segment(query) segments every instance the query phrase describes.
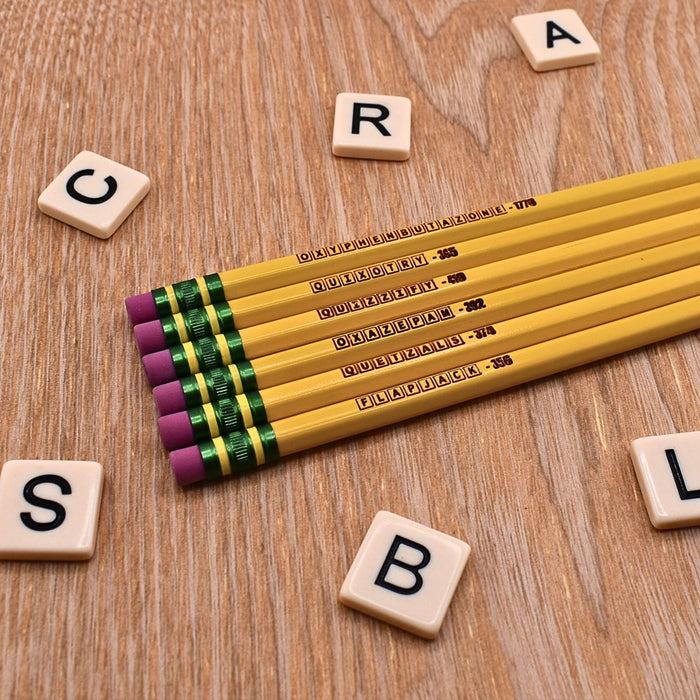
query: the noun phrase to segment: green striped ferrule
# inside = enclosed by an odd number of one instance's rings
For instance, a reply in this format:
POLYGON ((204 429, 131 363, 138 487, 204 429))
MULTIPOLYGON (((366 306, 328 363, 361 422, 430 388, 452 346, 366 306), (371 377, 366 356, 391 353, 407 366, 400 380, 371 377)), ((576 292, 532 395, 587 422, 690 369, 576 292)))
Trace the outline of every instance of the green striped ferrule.
MULTIPOLYGON (((239 405, 245 402, 250 412, 250 418, 249 418, 251 425, 260 425, 267 424, 267 416, 264 404, 264 401, 259 392, 253 391, 242 395, 238 401, 239 405)), ((250 427, 248 424, 246 427, 250 427)))
POLYGON ((234 330, 232 331, 228 331, 222 334, 225 340, 229 356, 227 364, 230 363, 237 363, 245 360, 246 358, 242 339, 240 333, 234 330))
POLYGON ((240 335, 237 331, 232 331, 221 336, 226 345, 227 357, 222 356, 222 348, 214 337, 203 338, 192 342, 173 346, 169 348, 175 369, 176 377, 181 378, 192 374, 226 366, 229 362, 234 363, 245 359, 242 341, 240 335))
POLYGON ((217 341, 211 337, 206 337, 192 342, 192 346, 198 362, 199 371, 203 371, 224 365, 224 359, 222 355, 221 349, 217 341))
POLYGON ((259 439, 262 445, 265 457, 265 463, 269 463, 274 462, 280 459, 280 455, 279 448, 274 430, 269 423, 267 423, 256 426, 259 439))
POLYGON ((172 346, 186 341, 187 339, 181 338, 177 322, 171 314, 170 316, 161 317, 160 321, 167 347, 172 346))
POLYGON ((219 274, 215 274, 204 275, 202 279, 208 291, 210 299, 210 303, 214 304, 218 302, 222 302, 226 300, 225 290, 219 274))
POLYGON ((223 448, 226 453, 225 457, 228 461, 228 469, 224 470, 216 443, 211 440, 207 440, 199 443, 199 449, 204 467, 205 474, 207 479, 215 479, 230 474, 241 474, 255 469, 258 465, 256 454, 251 437, 246 431, 229 434, 223 438, 223 448))
POLYGON ((206 371, 202 374, 208 395, 207 400, 211 402, 227 398, 237 394, 233 376, 229 369, 221 367, 206 371))
POLYGON ((200 363, 200 371, 203 371, 225 366, 230 363, 235 363, 245 359, 242 341, 240 334, 236 331, 231 331, 219 335, 226 344, 227 356, 225 356, 219 342, 213 337, 200 338, 199 340, 191 342, 200 363))
POLYGON ((173 293, 177 301, 178 307, 180 312, 203 305, 204 301, 196 279, 190 279, 172 285, 173 293))
POLYGON ((257 390, 257 382, 254 369, 250 362, 244 360, 227 367, 214 368, 203 373, 202 377, 206 386, 208 397, 207 401, 214 401, 257 390))
POLYGON ((259 395, 244 398, 240 401, 235 397, 228 398, 191 409, 188 413, 195 438, 199 442, 220 435, 224 435, 238 431, 259 423, 266 423, 266 414, 262 399, 259 395), (244 410, 244 406, 251 411, 244 410))
POLYGON ((187 410, 209 403, 233 397, 240 393, 244 393, 257 391, 257 383, 254 370, 250 362, 244 361, 228 367, 220 367, 205 371, 198 376, 190 375, 180 378, 180 384, 182 389, 187 410), (235 373, 240 381, 240 387, 233 378, 235 373))
POLYGON ((205 338, 192 343, 175 345, 169 348, 175 370, 176 378, 182 378, 210 368, 223 365, 219 345, 212 338, 205 338))
POLYGON ((178 303, 181 312, 191 309, 218 302, 225 300, 223 286, 218 274, 213 274, 197 279, 186 280, 172 285, 173 292, 178 303), (205 298, 200 287, 200 282, 206 290, 208 298, 205 298))
POLYGON ((176 378, 181 378, 193 374, 193 373, 190 369, 189 360, 189 356, 184 345, 176 345, 169 348, 168 349, 174 366, 176 378))
POLYGON ((212 274, 196 279, 192 279, 173 284, 169 288, 161 287, 151 291, 159 318, 164 318, 179 312, 181 313, 189 309, 201 307, 207 304, 212 304, 226 300, 223 284, 218 274, 212 274), (204 298, 199 284, 207 290, 204 298), (171 298, 168 288, 174 297, 174 303, 171 303, 171 298))
POLYGON ((239 431, 225 435, 220 438, 222 447, 225 451, 226 467, 222 463, 222 457, 219 452, 219 446, 215 441, 209 440, 199 443, 199 448, 205 470, 206 477, 211 480, 229 474, 236 475, 245 473, 254 469, 259 466, 276 461, 280 456, 276 438, 273 428, 267 423, 256 428, 255 432, 239 431), (256 455, 256 445, 263 455, 263 459, 259 460, 256 455))
POLYGON ((236 367, 242 387, 242 392, 245 393, 256 391, 258 388, 256 375, 252 364, 246 360, 236 362, 236 367))
POLYGON ((243 417, 236 401, 226 400, 215 404, 209 404, 191 409, 188 414, 194 437, 198 443, 226 432, 233 432, 243 428, 243 417), (227 425, 231 428, 226 430, 227 425))
POLYGON ((232 311, 229 304, 219 302, 207 308, 202 308, 190 309, 182 313, 184 325, 189 339, 194 340, 218 333, 235 330, 235 324, 232 311), (215 321, 209 316, 213 312, 215 321))
POLYGON ((169 295, 164 287, 161 287, 151 291, 153 297, 158 317, 162 319, 172 315, 175 311, 171 306, 169 295))
POLYGON ((180 378, 180 385, 183 392, 185 402, 186 410, 200 406, 205 402, 205 397, 202 396, 199 383, 195 377, 191 375, 180 378))

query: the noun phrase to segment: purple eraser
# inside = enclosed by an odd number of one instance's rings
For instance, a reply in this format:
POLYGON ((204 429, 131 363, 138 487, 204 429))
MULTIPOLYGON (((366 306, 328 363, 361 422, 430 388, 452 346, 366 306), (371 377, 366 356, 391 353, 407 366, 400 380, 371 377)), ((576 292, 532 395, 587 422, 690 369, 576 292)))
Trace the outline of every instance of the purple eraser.
POLYGON ((161 351, 146 355, 142 359, 146 375, 149 382, 152 387, 169 382, 174 381, 177 377, 174 363, 169 350, 161 351))
POLYGON ((125 301, 126 309, 132 325, 143 323, 154 320, 158 318, 158 314, 155 302, 152 293, 148 292, 127 298, 125 301))
POLYGON ((206 474, 202 457, 199 448, 195 445, 182 449, 176 450, 170 453, 171 466, 175 477, 178 484, 182 486, 191 484, 206 479, 206 474))
POLYGON ((139 351, 142 356, 162 350, 167 349, 167 343, 162 324, 159 320, 155 320, 135 325, 133 329, 139 351))
POLYGON ((164 416, 158 419, 158 425, 162 441, 166 449, 170 451, 176 450, 197 443, 188 413, 185 411, 164 416))
POLYGON ((156 405, 159 415, 163 416, 187 410, 187 406, 184 392, 180 381, 173 381, 154 387, 153 393, 156 405))

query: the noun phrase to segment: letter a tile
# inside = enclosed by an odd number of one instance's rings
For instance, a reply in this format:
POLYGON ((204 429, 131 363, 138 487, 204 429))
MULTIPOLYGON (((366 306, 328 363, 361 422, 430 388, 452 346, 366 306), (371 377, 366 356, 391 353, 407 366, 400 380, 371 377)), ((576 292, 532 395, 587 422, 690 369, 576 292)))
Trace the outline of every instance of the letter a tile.
POLYGON ((103 468, 97 462, 77 461, 15 460, 5 463, 0 474, 0 559, 82 560, 90 558, 94 552, 97 523, 103 483, 103 468))
POLYGON ((83 151, 77 155, 50 185, 39 195, 38 206, 42 212, 60 221, 102 239, 110 237, 150 190, 150 180, 146 175, 90 151, 83 151))
POLYGON ((572 8, 513 17, 511 21, 511 30, 515 38, 534 70, 543 71, 572 67, 592 63, 599 59, 600 52, 599 47, 576 12, 572 8))
POLYGON ((339 597, 341 602, 350 607, 423 637, 431 639, 437 636, 470 553, 470 545, 453 537, 387 511, 380 511, 375 517, 342 586, 339 597))
POLYGON ((336 99, 332 151, 335 156, 398 161, 405 160, 410 156, 411 105, 410 99, 404 97, 349 93, 339 93, 336 99))
POLYGON ((632 442, 631 450, 634 466, 651 522, 657 529, 666 529, 697 525, 700 525, 700 431, 638 438, 632 442))

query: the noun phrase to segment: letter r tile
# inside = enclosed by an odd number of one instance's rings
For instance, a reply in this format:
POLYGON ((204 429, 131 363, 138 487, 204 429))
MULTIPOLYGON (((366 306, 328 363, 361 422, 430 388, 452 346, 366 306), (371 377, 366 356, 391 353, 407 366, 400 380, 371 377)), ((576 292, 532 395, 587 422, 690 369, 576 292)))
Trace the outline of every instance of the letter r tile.
POLYGON ((151 182, 146 175, 90 151, 83 151, 77 155, 49 186, 42 192, 38 200, 38 207, 44 213, 60 221, 104 240, 111 236, 149 191, 151 182))
POLYGON ((14 460, 5 463, 0 474, 0 559, 82 560, 93 557, 103 480, 103 470, 101 464, 86 461, 14 460))
POLYGON ((349 93, 339 93, 336 99, 334 125, 332 143, 332 151, 335 156, 398 161, 408 159, 410 152, 411 110, 411 101, 405 97, 349 93))
POLYGON ((632 442, 631 449, 632 459, 650 520, 656 529, 667 529, 689 526, 700 525, 700 431, 638 438, 632 442))
POLYGON ((341 588, 339 600, 348 606, 430 640, 437 636, 470 553, 470 545, 453 537, 387 511, 381 511, 375 516, 341 588))

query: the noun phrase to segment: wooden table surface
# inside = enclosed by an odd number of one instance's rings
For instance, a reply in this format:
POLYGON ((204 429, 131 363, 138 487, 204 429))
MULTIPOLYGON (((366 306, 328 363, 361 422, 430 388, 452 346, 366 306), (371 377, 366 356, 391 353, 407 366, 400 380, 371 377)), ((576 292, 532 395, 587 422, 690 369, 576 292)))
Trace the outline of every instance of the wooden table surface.
POLYGON ((535 195, 700 156, 700 16, 695 0, 571 2, 601 46, 602 58, 592 66, 541 74, 533 72, 508 30, 516 14, 557 8, 557 3, 447 0, 133 1, 92 3, 5 0, 0 6, 2 85, 0 244, 1 395, 0 459, 84 459, 104 464, 106 478, 95 557, 84 563, 0 562, 0 698, 265 698, 272 697, 687 698, 699 696, 700 530, 655 531, 649 523, 628 452, 634 437, 700 429, 700 336, 697 332, 428 416, 292 457, 254 475, 186 489, 176 486, 157 433, 156 414, 124 308, 124 298, 164 284, 513 199, 535 195), (341 584, 374 514, 384 508, 466 540, 472 555, 438 638, 431 643, 344 607, 336 601, 341 584), (38 194, 79 151, 90 149, 148 174, 153 189, 111 239, 101 241, 40 214, 38 194), (407 96, 414 106, 411 159, 400 163, 335 158, 330 147, 335 96, 345 91, 407 96))

